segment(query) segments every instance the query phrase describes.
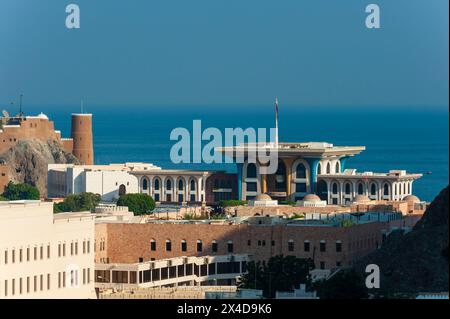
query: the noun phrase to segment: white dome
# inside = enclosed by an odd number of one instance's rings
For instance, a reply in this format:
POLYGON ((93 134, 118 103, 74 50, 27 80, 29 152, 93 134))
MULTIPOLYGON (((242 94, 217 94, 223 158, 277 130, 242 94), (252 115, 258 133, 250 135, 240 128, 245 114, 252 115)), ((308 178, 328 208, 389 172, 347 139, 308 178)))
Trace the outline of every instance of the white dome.
POLYGON ((41 112, 37 117, 39 118, 48 120, 49 119, 48 116, 41 112))

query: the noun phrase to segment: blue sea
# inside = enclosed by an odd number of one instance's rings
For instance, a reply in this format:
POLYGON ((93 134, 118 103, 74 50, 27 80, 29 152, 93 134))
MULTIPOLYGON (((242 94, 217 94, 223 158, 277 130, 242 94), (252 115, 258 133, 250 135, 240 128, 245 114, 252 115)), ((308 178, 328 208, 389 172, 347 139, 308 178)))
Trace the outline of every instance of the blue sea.
MULTIPOLYGON (((424 173, 423 177, 414 183, 414 193, 423 200, 431 201, 449 182, 449 157, 448 110, 420 108, 366 108, 332 107, 309 108, 304 106, 280 107, 279 124, 279 140, 285 142, 325 141, 337 145, 359 145, 366 146, 366 150, 359 155, 349 159, 346 164, 347 168, 355 168, 360 171, 386 172, 391 169, 404 169, 409 172, 424 173)), ((94 148, 96 164, 131 162, 149 162, 164 168, 219 169, 235 172, 235 166, 231 164, 173 164, 170 159, 170 149, 175 142, 169 139, 171 130, 177 127, 182 127, 192 130, 192 121, 197 119, 202 121, 202 128, 217 127, 223 131, 227 127, 233 128, 238 127, 269 128, 274 126, 274 106, 261 106, 141 106, 129 107, 86 106, 86 111, 94 114, 94 148)), ((79 111, 79 107, 29 107, 24 109, 29 114, 36 114, 42 111, 55 121, 55 127, 62 131, 63 138, 70 135, 70 113, 79 111)))

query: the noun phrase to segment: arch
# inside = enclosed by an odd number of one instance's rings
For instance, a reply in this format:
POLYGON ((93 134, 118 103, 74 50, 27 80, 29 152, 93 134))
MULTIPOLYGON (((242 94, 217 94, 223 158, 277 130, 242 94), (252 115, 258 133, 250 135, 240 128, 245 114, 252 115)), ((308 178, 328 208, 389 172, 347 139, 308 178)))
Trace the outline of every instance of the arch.
POLYGON ((332 194, 338 194, 339 190, 339 186, 337 182, 333 182, 332 185, 332 194))
POLYGON ((331 166, 330 162, 328 162, 326 168, 326 174, 331 174, 331 166))
POLYGON ((172 180, 171 178, 167 178, 166 181, 166 191, 171 191, 172 189, 172 180))
POLYGON ((357 187, 357 191, 358 195, 364 195, 364 184, 361 182, 359 182, 357 187))
POLYGON ((196 191, 198 186, 196 181, 195 178, 191 177, 189 184, 190 187, 189 192, 189 201, 194 202, 197 200, 197 196, 196 191))
POLYGON ((389 183, 385 182, 383 186, 383 195, 385 196, 389 196, 390 194, 390 187, 389 183))
POLYGON ((126 186, 123 184, 122 183, 119 187, 118 193, 119 191, 119 196, 125 195, 126 193, 126 186))
POLYGON ((195 180, 195 179, 192 178, 190 181, 190 191, 195 191, 196 189, 196 184, 197 184, 195 180))
POLYGON ((298 178, 305 178, 307 177, 307 173, 306 166, 302 163, 298 163, 295 170, 296 173, 295 177, 298 178))
POLYGON ((322 173, 322 165, 320 161, 317 165, 317 175, 323 174, 322 173))
POLYGON ((335 166, 335 173, 338 174, 340 173, 340 161, 336 161, 335 166))
POLYGON ((378 188, 376 184, 377 183, 372 182, 374 183, 371 183, 370 188, 370 195, 372 196, 376 196, 377 194, 378 188))
POLYGON ((178 190, 183 190, 184 188, 184 182, 182 178, 181 177, 178 181, 178 190))
POLYGON ((350 182, 346 182, 344 188, 344 193, 347 195, 351 195, 352 190, 352 186, 350 182))
POLYGON ((154 180, 153 187, 155 191, 159 191, 160 190, 160 186, 161 182, 159 177, 156 177, 154 180))
POLYGON ((149 181, 147 177, 144 177, 142 180, 142 189, 143 191, 147 191, 149 187, 149 181))

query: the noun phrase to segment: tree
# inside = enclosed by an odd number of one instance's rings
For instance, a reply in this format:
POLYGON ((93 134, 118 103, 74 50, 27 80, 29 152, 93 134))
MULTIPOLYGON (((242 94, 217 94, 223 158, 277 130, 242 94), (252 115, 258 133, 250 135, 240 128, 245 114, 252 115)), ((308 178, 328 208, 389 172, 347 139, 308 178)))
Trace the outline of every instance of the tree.
POLYGON ((314 286, 320 299, 363 299, 368 297, 367 289, 365 285, 364 280, 354 269, 350 268, 351 269, 342 269, 330 278, 327 280, 322 280, 315 283, 314 286))
POLYGON ((125 206, 136 215, 142 215, 151 213, 155 207, 155 203, 152 197, 146 194, 141 194, 137 193, 133 194, 127 194, 121 195, 117 203, 118 206, 125 206))
POLYGON ((39 200, 40 198, 40 194, 39 190, 35 187, 29 184, 25 183, 14 184, 14 183, 10 181, 6 187, 4 193, 1 195, 7 200, 39 200))
POLYGON ((247 273, 242 276, 239 286, 240 288, 255 289, 259 289, 263 290, 263 296, 267 298, 274 298, 277 291, 291 291, 300 284, 310 285, 310 277, 309 273, 314 267, 313 263, 311 259, 303 259, 292 256, 287 256, 280 255, 271 257, 267 263, 255 262, 248 263, 247 269, 247 273))
POLYGON ((86 192, 88 193, 83 193, 76 195, 71 195, 67 196, 63 202, 54 205, 54 213, 65 212, 72 212, 89 211, 94 212, 96 207, 101 200, 101 195, 97 194, 86 192))

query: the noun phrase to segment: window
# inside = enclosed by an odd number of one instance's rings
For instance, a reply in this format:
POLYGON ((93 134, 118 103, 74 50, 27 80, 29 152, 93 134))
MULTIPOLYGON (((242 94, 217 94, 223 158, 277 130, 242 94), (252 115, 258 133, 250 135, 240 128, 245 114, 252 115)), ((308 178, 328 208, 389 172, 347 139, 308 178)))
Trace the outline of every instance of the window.
POLYGON ((305 252, 309 252, 310 250, 310 243, 309 241, 305 241, 304 244, 304 250, 305 252))
POLYGON ((218 244, 216 240, 213 240, 212 243, 212 252, 216 253, 218 250, 218 244))
POLYGON ((377 191, 376 186, 377 185, 373 184, 371 186, 371 195, 374 195, 375 196, 377 191))
POLYGON ((148 188, 148 182, 147 178, 144 178, 142 184, 142 188, 143 190, 147 190, 148 188))
POLYGON ((202 252, 202 242, 201 240, 197 240, 197 252, 202 252))
POLYGON ((320 252, 325 252, 326 250, 326 241, 322 240, 320 242, 320 252))
POLYGON ((346 195, 350 195, 351 193, 351 187, 350 183, 346 183, 345 186, 345 193, 346 195))
POLYGON ((50 259, 51 249, 51 247, 49 243, 47 246, 47 259, 50 259))
POLYGON ((249 163, 247 166, 247 173, 246 177, 249 178, 255 178, 257 177, 256 166, 254 163, 249 163))
POLYGON ((333 194, 337 194, 338 192, 338 187, 337 183, 333 183, 332 188, 332 190, 333 194))
POLYGON ((253 182, 247 182, 246 185, 246 190, 249 192, 256 192, 257 190, 257 183, 253 182))
POLYGON ((38 255, 37 251, 37 247, 34 247, 34 260, 37 260, 37 255, 38 255))
POLYGON ((228 241, 227 244, 227 249, 228 253, 232 253, 233 251, 233 243, 232 241, 228 241))
POLYGON ((170 179, 169 178, 166 182, 166 190, 169 191, 172 189, 172 183, 170 179))
POLYGON ((40 246, 40 258, 42 261, 44 253, 43 252, 43 246, 40 246))
POLYGON ((194 180, 191 180, 190 185, 190 189, 191 191, 195 191, 196 189, 196 184, 194 180))
POLYGON ((386 182, 386 184, 384 184, 384 191, 383 191, 385 196, 388 196, 389 194, 389 186, 386 182))
POLYGON ((58 243, 58 257, 61 257, 61 243, 58 243))
POLYGON ((8 264, 8 252, 6 249, 4 252, 4 264, 8 264))
POLYGON ((186 240, 182 240, 181 243, 181 250, 182 252, 186 252, 187 250, 187 244, 186 240))
POLYGON ((251 246, 251 242, 250 238, 247 242, 247 245, 250 246, 251 246))
POLYGON ((326 168, 326 172, 327 174, 331 174, 331 167, 330 163, 328 163, 326 168))
POLYGON ((171 241, 170 240, 166 240, 166 251, 171 251, 171 241))
POLYGON ((335 172, 337 175, 340 171, 340 162, 336 162, 335 168, 335 172))
POLYGON ((156 242, 155 240, 151 240, 150 246, 150 250, 152 251, 156 251, 156 242))
POLYGON ((160 184, 159 179, 155 179, 154 184, 154 190, 159 190, 160 186, 160 184))
POLYGON ((336 267, 339 267, 337 268, 341 267, 342 263, 339 261, 336 262, 336 267))
POLYGON ((306 178, 306 168, 304 164, 301 163, 297 165, 296 170, 296 178, 306 178))
POLYGON ((359 183, 358 186, 358 193, 359 195, 363 195, 364 193, 364 187, 362 183, 359 183))
POLYGON ((321 163, 318 163, 317 168, 317 173, 318 175, 322 174, 322 167, 321 163))
POLYGON ((320 264, 320 269, 323 269, 321 270, 325 269, 325 262, 321 261, 320 264))
POLYGON ((336 241, 336 252, 342 252, 342 242, 340 241, 336 241))
POLYGON ((293 240, 289 240, 288 243, 288 251, 293 252, 294 250, 294 242, 293 240))
POLYGON ((51 287, 50 274, 47 274, 47 290, 50 290, 51 287))

